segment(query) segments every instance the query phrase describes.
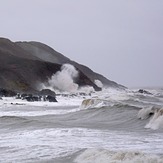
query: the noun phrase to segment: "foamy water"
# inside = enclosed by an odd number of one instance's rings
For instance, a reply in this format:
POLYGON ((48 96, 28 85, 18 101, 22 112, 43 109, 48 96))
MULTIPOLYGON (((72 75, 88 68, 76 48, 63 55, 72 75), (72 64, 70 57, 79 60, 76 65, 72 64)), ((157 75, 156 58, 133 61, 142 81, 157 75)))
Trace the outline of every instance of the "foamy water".
POLYGON ((1 130, 1 135, 0 133, 1 138, 0 142, 1 146, 0 151, 1 149, 1 154, 0 161, 5 162, 7 157, 8 162, 14 160, 15 162, 28 161, 32 159, 36 161, 42 160, 53 159, 57 157, 63 157, 71 154, 78 151, 80 149, 91 149, 85 151, 82 155, 78 157, 77 162, 82 162, 83 159, 86 162, 97 162, 101 159, 106 161, 113 158, 108 157, 109 153, 114 151, 114 155, 119 152, 127 152, 141 151, 142 156, 144 152, 147 160, 149 154, 153 153, 157 154, 162 153, 162 147, 163 145, 162 140, 162 135, 158 135, 154 134, 146 136, 142 136, 138 134, 132 133, 127 133, 108 131, 93 130, 89 129, 75 128, 64 128, 66 129, 60 128, 50 129, 29 130, 13 131, 9 133, 5 130, 1 130), (98 153, 100 147, 101 151, 98 153), (106 156, 103 158, 104 154, 106 156), (89 157, 89 159, 86 158, 89 157))
POLYGON ((163 163, 163 139, 162 135, 163 131, 162 125, 163 120, 161 110, 163 103, 161 92, 150 95, 144 95, 130 90, 122 91, 110 89, 102 92, 98 92, 87 97, 75 96, 77 97, 57 97, 58 103, 40 102, 28 102, 11 98, 3 98, 0 102, 0 162, 35 162, 78 163, 104 163, 108 162, 113 163, 130 163, 134 162, 147 163, 163 163), (158 109, 153 109, 153 107, 158 109))
POLYGON ((113 163, 161 163, 163 162, 162 158, 155 155, 148 155, 138 151, 132 152, 127 151, 123 151, 115 152, 104 149, 88 149, 85 151, 80 155, 76 158, 75 162, 78 163, 113 163))

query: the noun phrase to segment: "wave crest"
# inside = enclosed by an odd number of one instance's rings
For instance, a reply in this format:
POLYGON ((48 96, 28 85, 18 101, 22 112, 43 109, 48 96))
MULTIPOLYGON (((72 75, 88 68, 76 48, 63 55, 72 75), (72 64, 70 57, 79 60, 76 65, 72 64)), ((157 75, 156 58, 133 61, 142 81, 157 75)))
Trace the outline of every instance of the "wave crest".
POLYGON ((88 149, 86 150, 78 156, 75 160, 76 163, 100 163, 98 162, 103 163, 138 163, 138 162, 145 163, 163 163, 163 161, 159 156, 146 154, 141 152, 135 152, 121 151, 115 152, 107 150, 101 149, 88 149))
POLYGON ((141 109, 138 113, 138 118, 141 119, 148 119, 151 115, 151 118, 149 122, 145 125, 145 128, 149 128, 155 130, 161 128, 163 128, 163 109, 162 107, 160 108, 154 106, 154 107, 145 108, 141 109))
POLYGON ((83 100, 81 105, 80 108, 83 109, 95 108, 99 108, 105 106, 109 106, 111 103, 109 101, 100 99, 87 99, 83 100))
POLYGON ((81 105, 80 108, 83 109, 97 108, 101 108, 106 106, 118 108, 120 109, 120 108, 124 109, 122 108, 127 109, 127 108, 134 109, 140 109, 140 107, 138 106, 129 104, 122 102, 108 101, 110 100, 101 99, 95 98, 97 99, 87 99, 83 100, 81 105))

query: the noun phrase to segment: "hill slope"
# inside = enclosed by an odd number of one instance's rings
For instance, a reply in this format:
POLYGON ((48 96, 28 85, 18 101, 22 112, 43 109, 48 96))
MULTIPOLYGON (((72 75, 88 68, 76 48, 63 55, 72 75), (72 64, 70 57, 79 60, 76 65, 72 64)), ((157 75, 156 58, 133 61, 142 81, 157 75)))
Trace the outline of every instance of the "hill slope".
POLYGON ((62 64, 68 63, 74 65, 78 71, 79 75, 75 82, 80 86, 87 86, 85 85, 93 86, 96 91, 101 89, 95 85, 94 82, 95 79, 101 80, 104 84, 108 86, 117 87, 121 88, 121 86, 116 83, 111 81, 107 79, 101 75, 93 72, 92 70, 87 67, 70 60, 70 59, 59 53, 50 47, 44 44, 37 42, 16 42, 16 43, 4 38, 0 38, 0 63, 1 61, 0 68, 0 87, 9 89, 13 90, 24 91, 22 92, 29 91, 35 91, 39 83, 46 83, 52 75, 59 71, 60 71, 62 64))
POLYGON ((34 57, 38 57, 39 59, 40 60, 49 62, 53 63, 57 63, 61 64, 65 63, 69 63, 73 65, 83 72, 87 77, 89 77, 92 82, 96 81, 94 80, 99 80, 107 87, 115 87, 124 88, 124 87, 120 85, 113 81, 111 81, 106 78, 102 75, 92 71, 89 67, 82 65, 76 62, 71 60, 60 53, 59 53, 50 47, 42 43, 38 42, 16 42, 16 44, 20 46, 22 48, 27 51, 34 57))

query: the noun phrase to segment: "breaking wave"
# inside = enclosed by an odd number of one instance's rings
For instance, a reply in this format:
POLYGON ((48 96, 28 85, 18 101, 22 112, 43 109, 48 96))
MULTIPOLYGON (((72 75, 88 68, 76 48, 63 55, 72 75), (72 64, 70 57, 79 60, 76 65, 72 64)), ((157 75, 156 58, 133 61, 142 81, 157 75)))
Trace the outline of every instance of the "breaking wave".
POLYGON ((150 118, 149 122, 145 125, 145 128, 149 128, 155 130, 161 128, 163 128, 163 108, 161 107, 162 108, 154 107, 148 107, 150 108, 145 108, 141 109, 138 113, 138 118, 141 119, 146 119, 150 118))
MULTIPOLYGON (((73 65, 69 64, 64 64, 61 66, 61 70, 52 75, 50 79, 49 79, 47 83, 42 83, 38 85, 38 89, 40 90, 45 89, 49 89, 56 92, 58 91, 61 92, 68 92, 72 93, 77 92, 84 92, 88 94, 95 91, 93 87, 88 85, 87 85, 80 87, 79 86, 76 82, 77 77, 78 79, 79 73, 78 71, 73 65)), ((103 85, 101 81, 97 80, 95 80, 95 84, 101 88, 103 87, 103 85)))
MULTIPOLYGON (((144 128, 153 129, 151 130, 163 129, 163 112, 162 101, 155 96, 151 96, 150 94, 149 98, 146 94, 145 96, 141 95, 141 97, 138 97, 137 94, 131 94, 125 95, 121 94, 117 94, 111 97, 107 96, 108 97, 99 98, 98 96, 94 98, 84 99, 80 107, 81 110, 98 108, 100 109, 104 108, 108 110, 109 109, 113 109, 112 113, 108 111, 105 110, 105 114, 103 116, 105 117, 106 115, 109 116, 109 114, 114 114, 114 116, 117 115, 120 119, 119 111, 117 110, 121 109, 121 113, 122 117, 124 117, 129 120, 127 117, 128 114, 128 116, 133 118, 132 121, 134 125, 135 121, 139 125, 144 123, 144 128), (139 124, 137 121, 139 121, 138 119, 142 120, 142 123, 139 124), (131 111, 134 110, 136 111, 131 111)), ((101 116, 101 112, 100 115, 96 114, 97 117, 101 116)), ((120 120, 123 122, 123 119, 120 120)), ((103 110, 100 111, 103 112, 103 110)))
POLYGON ((112 151, 101 149, 86 149, 85 151, 78 156, 75 160, 76 163, 163 163, 163 159, 160 157, 155 155, 147 154, 137 151, 136 152, 120 151, 112 151))
POLYGON ((117 108, 121 109, 119 108, 128 109, 126 108, 135 109, 141 109, 141 108, 138 104, 138 106, 133 104, 132 106, 132 104, 128 104, 124 102, 116 101, 118 102, 114 101, 111 101, 103 99, 97 99, 99 98, 93 99, 94 98, 90 99, 87 99, 83 100, 81 105, 80 108, 83 109, 98 108, 99 108, 107 106, 117 108))
POLYGON ((33 162, 41 161, 44 162, 60 162, 65 163, 69 162, 84 163, 163 163, 162 149, 163 143, 162 133, 163 119, 163 99, 157 97, 153 95, 136 94, 133 92, 120 92, 112 90, 106 90, 106 92, 97 92, 91 95, 76 95, 71 97, 57 96, 59 101, 57 105, 44 104, 42 101, 40 104, 31 104, 25 103, 25 105, 11 105, 9 101, 5 97, 1 103, 0 126, 1 130, 0 135, 1 153, 0 162, 10 162, 14 161, 19 162, 33 162), (23 160, 26 153, 28 157, 23 160), (60 105, 60 99, 64 106, 60 105), (35 156, 35 160, 33 160, 33 156, 35 156), (18 144, 18 138, 20 143, 18 144))
POLYGON ((71 92, 76 91, 78 88, 78 84, 75 83, 75 78, 79 77, 78 76, 78 72, 73 65, 68 64, 64 64, 63 66, 62 64, 61 71, 59 71, 51 77, 51 78, 48 82, 50 86, 54 89, 56 88, 62 91, 66 91, 71 92))

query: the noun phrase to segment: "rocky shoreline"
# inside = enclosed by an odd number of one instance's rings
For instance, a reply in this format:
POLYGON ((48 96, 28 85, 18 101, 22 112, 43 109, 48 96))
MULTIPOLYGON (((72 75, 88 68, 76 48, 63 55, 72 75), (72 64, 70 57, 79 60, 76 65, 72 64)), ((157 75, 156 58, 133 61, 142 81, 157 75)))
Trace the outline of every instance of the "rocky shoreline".
POLYGON ((56 102, 57 102, 56 97, 56 96, 55 92, 51 91, 52 90, 45 89, 41 91, 38 91, 32 94, 30 93, 24 93, 16 92, 11 90, 3 89, 5 88, 0 88, 0 98, 2 101, 2 97, 15 97, 17 99, 25 100, 29 102, 41 101, 56 102))

